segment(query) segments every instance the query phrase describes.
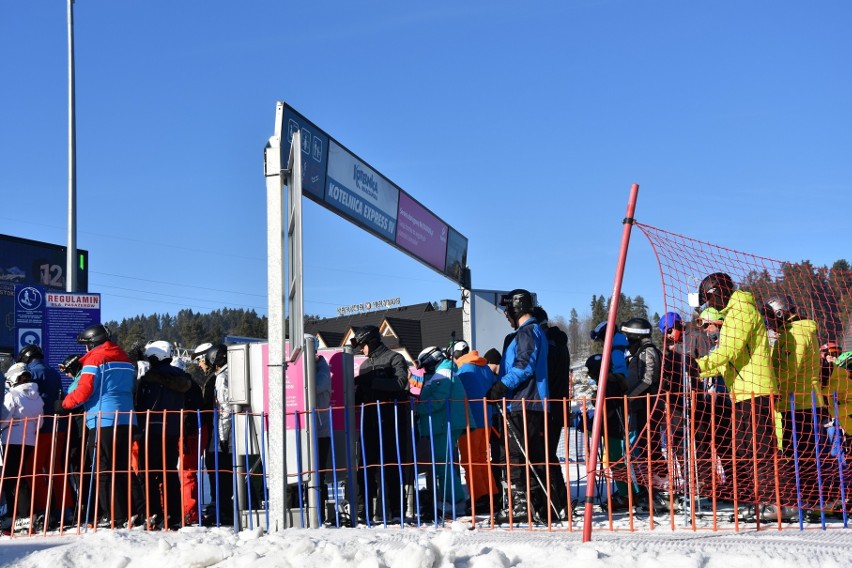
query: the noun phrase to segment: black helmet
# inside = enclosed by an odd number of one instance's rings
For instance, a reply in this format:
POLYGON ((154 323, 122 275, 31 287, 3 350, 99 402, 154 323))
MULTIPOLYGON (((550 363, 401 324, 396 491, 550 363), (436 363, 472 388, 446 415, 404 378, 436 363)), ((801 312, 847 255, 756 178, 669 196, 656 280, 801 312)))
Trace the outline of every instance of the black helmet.
POLYGON ((28 364, 34 359, 43 359, 44 355, 42 349, 37 345, 33 344, 29 344, 22 348, 16 360, 16 362, 28 364))
POLYGON ((797 314, 797 307, 792 297, 784 293, 779 295, 774 295, 767 299, 762 308, 762 312, 765 317, 778 320, 782 322, 787 321, 797 314))
POLYGON ((594 341, 604 341, 606 332, 607 325, 607 321, 602 321, 595 326, 595 328, 590 331, 590 338, 594 341))
POLYGON ((699 295, 699 305, 704 305, 707 301, 707 297, 711 294, 721 295, 723 298, 727 298, 734 289, 733 281, 730 275, 722 272, 716 272, 705 277, 700 284, 698 293, 699 295))
POLYGON ((207 350, 204 355, 207 365, 212 368, 223 367, 227 361, 227 346, 223 344, 216 344, 207 350))
POLYGON ((364 325, 356 329, 350 341, 353 348, 357 349, 365 345, 369 346, 372 349, 381 342, 381 338, 379 328, 373 325, 364 325))
POLYGON ((63 362, 58 365, 60 371, 64 372, 72 376, 76 376, 80 371, 82 369, 82 365, 79 360, 79 355, 73 354, 66 357, 63 362))
POLYGON ((77 343, 85 344, 88 350, 100 345, 110 339, 110 332, 108 328, 101 324, 95 324, 84 329, 77 337, 77 343))
POLYGON ((438 364, 447 358, 445 353, 440 348, 432 346, 422 350, 417 359, 417 367, 424 370, 427 373, 433 373, 438 364))
POLYGON ((585 364, 589 377, 595 380, 599 379, 602 362, 602 354, 596 354, 591 356, 586 360, 585 364))
POLYGON ((501 305, 505 308, 506 312, 513 320, 517 320, 522 314, 531 314, 534 307, 534 302, 531 293, 524 289, 516 289, 501 297, 501 305))
POLYGON ((621 325, 621 330, 629 340, 639 340, 645 337, 651 338, 652 327, 651 323, 646 319, 638 317, 632 317, 621 325))

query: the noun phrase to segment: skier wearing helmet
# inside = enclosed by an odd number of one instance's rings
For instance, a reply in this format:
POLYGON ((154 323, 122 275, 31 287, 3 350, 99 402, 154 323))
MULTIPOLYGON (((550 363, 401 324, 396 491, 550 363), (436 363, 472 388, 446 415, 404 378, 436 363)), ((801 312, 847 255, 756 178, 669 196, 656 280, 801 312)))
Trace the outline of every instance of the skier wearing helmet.
MULTIPOLYGON (((720 310, 725 323, 720 332, 717 349, 696 360, 701 377, 713 377, 721 372, 726 386, 729 390, 734 407, 733 417, 734 441, 739 498, 745 502, 761 504, 774 502, 774 455, 777 448, 776 422, 771 399, 778 389, 771 363, 768 335, 753 295, 749 292, 736 289, 731 275, 717 271, 705 277, 699 285, 699 304, 720 310)), ((755 511, 742 511, 744 517, 753 518, 755 511)))

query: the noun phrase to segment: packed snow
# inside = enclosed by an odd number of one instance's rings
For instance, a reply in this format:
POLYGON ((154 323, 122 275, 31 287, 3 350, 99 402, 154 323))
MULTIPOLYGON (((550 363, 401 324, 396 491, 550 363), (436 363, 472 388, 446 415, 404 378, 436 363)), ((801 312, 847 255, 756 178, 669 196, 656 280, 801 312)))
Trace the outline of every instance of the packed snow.
POLYGON ((788 526, 780 532, 776 527, 744 528, 740 532, 679 529, 672 531, 667 525, 633 532, 621 525, 616 533, 605 530, 595 533, 590 543, 583 543, 581 530, 469 530, 463 522, 444 528, 350 528, 292 529, 268 535, 259 529, 241 531, 238 535, 228 528, 187 528, 170 532, 147 532, 143 530, 99 530, 82 535, 0 538, 0 565, 8 566, 55 568, 79 566, 128 567, 290 567, 392 567, 421 568, 454 566, 472 568, 551 567, 571 565, 593 568, 640 566, 644 568, 752 568, 756 566, 778 568, 835 568, 852 564, 852 530, 840 528, 799 530, 788 526))

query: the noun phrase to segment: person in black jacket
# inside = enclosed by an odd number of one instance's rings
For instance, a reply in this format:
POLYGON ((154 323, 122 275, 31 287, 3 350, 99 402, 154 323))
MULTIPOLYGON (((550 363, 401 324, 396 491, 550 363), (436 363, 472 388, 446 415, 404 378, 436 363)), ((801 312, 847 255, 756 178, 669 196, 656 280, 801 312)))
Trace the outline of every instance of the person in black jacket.
MULTIPOLYGON (((625 470, 624 458, 626 445, 625 436, 624 396, 627 391, 627 380, 625 376, 619 373, 610 372, 607 377, 605 395, 605 408, 606 428, 601 430, 601 434, 609 464, 612 470, 625 470)), ((625 510, 630 506, 628 497, 629 487, 626 481, 620 480, 615 483, 617 490, 610 498, 610 505, 613 510, 625 510)), ((589 357, 585 364, 589 378, 600 384, 600 374, 602 363, 602 355, 597 354, 589 357)), ((585 429, 591 433, 591 423, 585 429)))
POLYGON ((411 463, 411 435, 408 408, 408 366, 403 356, 383 345, 378 327, 369 325, 360 327, 355 331, 351 343, 356 352, 360 351, 368 358, 362 364, 358 375, 355 379, 355 398, 357 404, 363 404, 363 431, 362 466, 367 468, 366 483, 364 488, 364 471, 357 473, 361 496, 357 513, 359 520, 364 521, 371 512, 377 522, 402 517, 404 512, 402 487, 407 483, 410 467, 404 466, 400 475, 399 463, 411 463), (381 509, 376 510, 373 505, 374 499, 378 496, 382 477, 385 483, 381 488, 381 509))
POLYGON ((548 383, 550 402, 548 413, 548 427, 547 446, 551 493, 550 497, 556 510, 567 519, 567 489, 557 452, 562 431, 566 424, 565 420, 566 408, 570 410, 570 357, 567 334, 557 327, 549 325, 547 312, 539 306, 533 308, 533 316, 544 331, 548 342, 548 383))
POLYGON ((143 434, 139 452, 139 464, 147 495, 148 527, 154 529, 179 525, 182 517, 180 477, 178 467, 180 452, 181 412, 184 407, 185 394, 190 388, 192 379, 186 372, 172 365, 172 347, 167 341, 152 341, 145 346, 144 356, 150 364, 149 370, 139 379, 136 392, 136 410, 140 413, 139 421, 143 434))

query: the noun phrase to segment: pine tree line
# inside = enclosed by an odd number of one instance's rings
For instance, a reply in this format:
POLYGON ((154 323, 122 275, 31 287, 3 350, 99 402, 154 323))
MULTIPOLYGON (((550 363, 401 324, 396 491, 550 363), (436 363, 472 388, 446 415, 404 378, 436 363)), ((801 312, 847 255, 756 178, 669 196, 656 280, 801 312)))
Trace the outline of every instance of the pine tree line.
POLYGON ((221 342, 226 335, 231 335, 263 339, 267 338, 267 317, 258 315, 255 310, 234 309, 224 308, 207 313, 197 313, 189 309, 180 310, 177 315, 163 314, 142 315, 123 319, 120 323, 113 321, 106 323, 121 346, 126 350, 153 340, 165 340, 177 346, 190 350, 204 342, 221 342))
MULTIPOLYGON (((611 300, 603 295, 593 295, 590 304, 590 312, 581 317, 576 309, 572 308, 567 323, 561 315, 550 319, 549 324, 559 326, 568 336, 569 347, 573 366, 582 365, 589 356, 602 351, 602 343, 591 341, 590 333, 599 322, 607 321, 611 300)), ((633 317, 641 317, 651 321, 653 328, 653 340, 659 344, 661 339, 660 332, 655 325, 661 316, 657 313, 649 315, 647 304, 641 294, 631 297, 621 293, 616 320, 619 325, 633 317)))

